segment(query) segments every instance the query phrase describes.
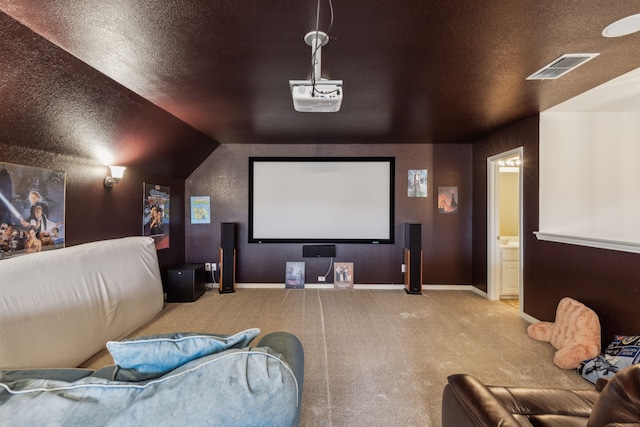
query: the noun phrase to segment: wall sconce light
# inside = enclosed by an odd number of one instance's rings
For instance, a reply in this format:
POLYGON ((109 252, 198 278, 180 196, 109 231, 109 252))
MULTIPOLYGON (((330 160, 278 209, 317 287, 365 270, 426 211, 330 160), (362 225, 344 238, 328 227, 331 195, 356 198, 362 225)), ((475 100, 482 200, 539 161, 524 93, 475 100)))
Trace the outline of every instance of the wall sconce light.
POLYGON ((109 166, 112 175, 106 177, 104 181, 104 186, 109 189, 113 187, 113 184, 118 183, 123 176, 126 167, 122 166, 109 166))

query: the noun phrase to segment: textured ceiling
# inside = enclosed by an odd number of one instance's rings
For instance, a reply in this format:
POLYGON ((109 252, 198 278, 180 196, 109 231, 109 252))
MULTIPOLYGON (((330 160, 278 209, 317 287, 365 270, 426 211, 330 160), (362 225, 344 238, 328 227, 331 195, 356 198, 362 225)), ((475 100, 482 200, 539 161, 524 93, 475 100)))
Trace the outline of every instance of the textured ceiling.
MULTIPOLYGON (((233 143, 469 143, 502 127, 550 107, 640 66, 640 33, 610 40, 601 36, 602 29, 615 20, 640 12, 640 2, 525 0, 484 2, 469 0, 447 2, 419 0, 333 0, 334 18, 328 45, 322 49, 322 77, 344 80, 344 99, 339 113, 300 113, 293 110, 288 80, 310 78, 311 50, 303 36, 316 28, 316 11, 320 4, 319 29, 326 32, 331 24, 328 0, 218 0, 210 1, 176 0, 139 1, 125 0, 0 0, 0 9, 9 17, 37 34, 29 35, 19 28, 0 30, 2 49, 22 58, 34 54, 33 61, 40 61, 54 73, 50 76, 31 70, 32 61, 26 61, 20 70, 5 62, 2 73, 19 73, 23 82, 32 71, 32 79, 50 87, 64 86, 75 73, 77 85, 104 88, 128 100, 115 102, 108 93, 101 95, 113 121, 131 114, 123 105, 151 103, 173 116, 159 121, 169 123, 175 118, 211 139, 210 145, 233 143), (526 77, 564 53, 594 53, 601 55, 557 80, 527 81, 526 77)), ((74 110, 68 96, 58 100, 53 96, 47 108, 68 109, 73 125, 82 125, 85 104, 74 110)), ((92 89, 73 88, 76 97, 93 97, 92 89)), ((3 76, 4 84, 14 84, 10 76, 3 76)))

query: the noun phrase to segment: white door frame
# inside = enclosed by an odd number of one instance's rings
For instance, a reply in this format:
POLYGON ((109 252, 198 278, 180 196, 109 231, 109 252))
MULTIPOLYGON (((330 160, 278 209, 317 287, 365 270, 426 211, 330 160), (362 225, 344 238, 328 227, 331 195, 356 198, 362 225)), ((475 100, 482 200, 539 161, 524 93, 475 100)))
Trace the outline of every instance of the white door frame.
POLYGON ((500 296, 500 280, 501 276, 500 265, 500 250, 498 238, 499 234, 499 201, 498 184, 499 172, 499 160, 505 159, 519 155, 521 160, 519 175, 519 233, 520 237, 519 254, 519 304, 521 314, 523 309, 523 282, 522 278, 523 242, 522 236, 523 232, 523 182, 522 163, 524 159, 523 155, 524 151, 522 146, 487 158, 488 187, 487 190, 487 298, 491 300, 498 300, 500 296))

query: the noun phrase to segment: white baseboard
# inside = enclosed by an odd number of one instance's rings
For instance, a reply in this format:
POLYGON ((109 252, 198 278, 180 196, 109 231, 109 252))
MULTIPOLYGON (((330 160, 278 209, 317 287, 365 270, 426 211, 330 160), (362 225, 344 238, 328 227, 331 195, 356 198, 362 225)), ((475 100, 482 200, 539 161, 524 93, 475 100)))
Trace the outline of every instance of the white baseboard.
POLYGON ((523 312, 519 314, 522 318, 530 323, 538 323, 539 321, 539 320, 523 312))
MULTIPOLYGON (((471 285, 423 285, 422 290, 458 290, 473 291, 485 296, 487 294, 471 285)), ((402 290, 406 287, 402 284, 354 284, 353 289, 387 290, 402 290)), ((256 288, 269 289, 267 288, 278 289, 286 288, 284 283, 235 283, 236 288, 243 288, 247 289, 256 288)), ((334 288, 333 284, 309 283, 305 283, 305 289, 332 289, 334 288)))
POLYGON ((235 286, 236 288, 255 289, 259 288, 264 289, 284 289, 286 284, 282 283, 236 283, 235 286))
POLYGON ((356 289, 382 290, 404 290, 404 287, 405 288, 403 284, 354 284, 353 288, 356 289))
POLYGON ((422 285, 422 289, 425 290, 456 290, 473 291, 478 289, 471 285, 422 285))
MULTIPOLYGON (((485 298, 489 298, 487 293, 472 285, 422 285, 422 291, 442 290, 471 291, 485 298)), ((405 286, 402 284, 354 284, 353 289, 360 290, 404 290, 405 286)), ((285 289, 285 283, 235 283, 237 289, 285 289)), ((305 285, 305 289, 334 289, 333 284, 324 284, 310 283, 305 285)), ((537 323, 539 320, 521 311, 520 316, 530 323, 537 323)), ((206 283, 207 287, 213 285, 216 289, 218 284, 212 284, 206 283)))
MULTIPOLYGON (((261 288, 262 289, 285 289, 285 283, 236 283, 236 288, 253 289, 261 288)), ((400 290, 404 289, 404 285, 386 284, 354 284, 353 288, 356 289, 393 290, 400 290)), ((304 284, 304 289, 334 289, 334 284, 309 283, 304 284)))

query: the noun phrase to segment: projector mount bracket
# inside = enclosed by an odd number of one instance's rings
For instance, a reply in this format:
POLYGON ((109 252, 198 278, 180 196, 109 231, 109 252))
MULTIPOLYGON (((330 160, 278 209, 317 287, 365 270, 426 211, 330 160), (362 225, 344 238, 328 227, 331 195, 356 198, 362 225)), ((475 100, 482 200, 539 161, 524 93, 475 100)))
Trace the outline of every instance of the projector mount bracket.
POLYGON ((330 80, 322 79, 321 74, 321 48, 328 43, 329 39, 327 34, 318 30, 309 32, 304 36, 305 43, 313 48, 311 58, 312 62, 311 79, 307 80, 289 80, 295 110, 302 112, 335 112, 339 111, 341 104, 343 95, 342 88, 342 80, 330 80))

